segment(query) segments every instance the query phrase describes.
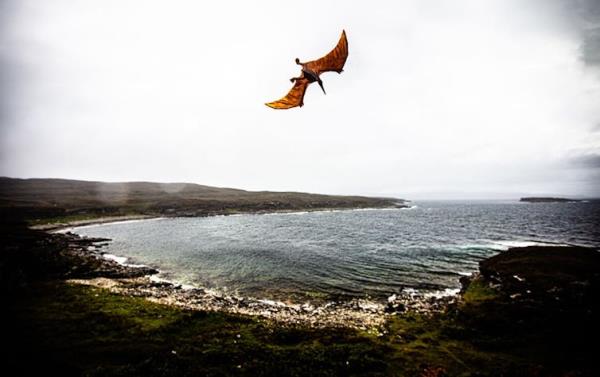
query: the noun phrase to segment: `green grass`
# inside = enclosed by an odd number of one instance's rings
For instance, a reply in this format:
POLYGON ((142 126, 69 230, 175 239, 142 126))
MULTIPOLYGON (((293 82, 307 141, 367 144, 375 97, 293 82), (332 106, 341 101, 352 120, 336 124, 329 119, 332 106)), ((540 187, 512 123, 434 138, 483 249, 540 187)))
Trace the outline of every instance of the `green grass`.
POLYGON ((325 375, 356 374, 384 375, 387 366, 384 360, 386 345, 375 343, 373 339, 349 330, 318 330, 307 328, 273 326, 253 318, 225 314, 189 311, 152 303, 140 298, 125 297, 92 287, 51 283, 38 286, 33 294, 22 298, 11 308, 12 321, 21 326, 12 328, 7 340, 17 345, 13 350, 29 350, 25 353, 13 355, 12 361, 28 358, 42 361, 39 365, 24 365, 34 369, 42 365, 45 370, 71 370, 81 374, 117 376, 122 375, 262 375, 304 375, 309 372, 325 375))
POLYGON ((424 366, 441 367, 451 376, 469 376, 474 375, 493 376, 500 370, 506 370, 514 364, 524 364, 523 360, 507 353, 482 350, 473 345, 469 336, 465 336, 465 329, 458 324, 448 314, 438 314, 431 317, 412 313, 394 317, 388 321, 388 334, 384 339, 393 351, 391 363, 400 375, 418 375, 424 366))
POLYGON ((388 322, 386 335, 380 336, 348 329, 313 329, 305 327, 290 327, 263 322, 256 318, 226 314, 190 311, 153 303, 141 298, 120 296, 103 289, 62 283, 46 283, 38 286, 31 295, 21 297, 12 308, 13 322, 21 324, 7 337, 14 344, 23 343, 16 349, 27 349, 27 353, 14 355, 11 359, 31 358, 41 361, 28 367, 35 368, 42 364, 44 370, 70 370, 77 375, 127 376, 184 375, 390 375, 405 376, 418 375, 425 367, 441 367, 452 375, 494 375, 494 371, 520 361, 506 354, 477 349, 468 337, 461 338, 453 320, 443 315, 431 317, 414 314, 395 316, 388 322))
POLYGON ((474 314, 468 314, 468 321, 461 317, 470 311, 457 311, 429 316, 407 313, 390 317, 382 336, 348 329, 316 329, 265 322, 253 317, 185 310, 150 302, 141 298, 121 296, 104 289, 56 282, 47 282, 33 286, 4 310, 8 317, 4 322, 10 325, 3 339, 9 346, 6 368, 19 367, 24 375, 57 373, 61 375, 120 376, 275 375, 280 376, 324 375, 419 376, 425 368, 442 368, 449 376, 496 376, 500 370, 505 375, 532 375, 537 365, 546 365, 552 354, 537 344, 533 354, 528 347, 541 335, 531 334, 522 341, 513 333, 496 332, 497 319, 485 310, 490 293, 480 286, 475 287, 467 308, 478 311, 476 320, 493 318, 489 323, 473 323, 474 314))
POLYGON ((467 304, 475 304, 494 300, 498 298, 499 296, 498 292, 492 288, 485 282, 480 279, 474 279, 470 284, 463 296, 463 301, 467 304))

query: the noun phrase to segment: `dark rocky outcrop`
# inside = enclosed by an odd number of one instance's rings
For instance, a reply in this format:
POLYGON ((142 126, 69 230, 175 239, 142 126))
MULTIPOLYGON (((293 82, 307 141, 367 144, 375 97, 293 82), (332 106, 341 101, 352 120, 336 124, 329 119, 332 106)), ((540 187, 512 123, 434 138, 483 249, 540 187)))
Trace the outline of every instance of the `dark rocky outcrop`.
POLYGON ((480 273, 485 280, 499 285, 503 292, 509 295, 521 294, 542 299, 559 300, 567 304, 591 304, 580 300, 600 297, 600 252, 589 248, 571 246, 565 247, 528 246, 530 247, 513 248, 480 262, 480 273))
POLYGON ((52 234, 27 228, 26 223, 2 219, 1 224, 3 231, 0 235, 0 292, 12 294, 36 282, 52 279, 85 278, 103 277, 114 278, 126 278, 142 276, 157 273, 155 269, 147 267, 130 267, 121 265, 115 261, 103 258, 101 248, 109 240, 98 238, 82 238, 73 234, 52 234))
POLYGON ((493 349, 518 355, 531 363, 540 364, 526 373, 520 371, 518 375, 555 376, 569 375, 578 376, 597 375, 592 371, 597 370, 594 348, 589 346, 589 341, 595 341, 600 334, 600 324, 597 317, 600 311, 600 253, 595 249, 579 247, 560 247, 533 246, 513 248, 480 262, 480 273, 469 279, 462 279, 463 289, 461 304, 455 309, 456 321, 463 329, 462 335, 472 338, 475 345, 483 349, 493 349))

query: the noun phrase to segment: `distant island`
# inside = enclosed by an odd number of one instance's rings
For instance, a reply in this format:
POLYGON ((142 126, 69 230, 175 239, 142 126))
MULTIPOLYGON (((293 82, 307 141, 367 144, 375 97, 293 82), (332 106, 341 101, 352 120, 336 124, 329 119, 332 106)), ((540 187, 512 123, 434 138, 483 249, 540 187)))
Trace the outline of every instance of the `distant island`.
POLYGON ((21 179, 0 177, 0 212, 4 216, 23 218, 34 224, 83 221, 117 217, 198 216, 223 215, 241 213, 257 213, 295 211, 309 211, 337 209, 408 207, 405 200, 393 198, 382 198, 358 196, 325 195, 295 192, 249 191, 239 189, 215 187, 188 183, 122 182, 104 182, 58 179, 21 179))
POLYGON ((521 202, 538 203, 564 202, 581 202, 581 200, 575 199, 566 198, 554 197, 524 197, 520 199, 521 202))

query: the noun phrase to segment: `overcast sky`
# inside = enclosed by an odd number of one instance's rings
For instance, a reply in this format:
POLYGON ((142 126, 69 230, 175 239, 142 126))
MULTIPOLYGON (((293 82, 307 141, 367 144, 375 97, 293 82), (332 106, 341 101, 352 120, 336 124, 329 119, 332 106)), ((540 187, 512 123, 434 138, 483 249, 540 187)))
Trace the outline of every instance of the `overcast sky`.
POLYGON ((141 1, 0 0, 0 175, 16 177, 57 177, 90 180, 188 182, 248 189, 288 190, 346 194, 391 195, 409 198, 508 197, 512 195, 543 194, 600 196, 600 1, 596 0, 349 1, 214 1, 141 1), (347 31, 350 51, 344 74, 324 73, 325 96, 316 84, 308 88, 303 108, 281 111, 270 109, 263 104, 281 97, 292 87, 288 79, 300 73, 293 59, 312 60, 326 54, 337 42, 343 28, 347 31))

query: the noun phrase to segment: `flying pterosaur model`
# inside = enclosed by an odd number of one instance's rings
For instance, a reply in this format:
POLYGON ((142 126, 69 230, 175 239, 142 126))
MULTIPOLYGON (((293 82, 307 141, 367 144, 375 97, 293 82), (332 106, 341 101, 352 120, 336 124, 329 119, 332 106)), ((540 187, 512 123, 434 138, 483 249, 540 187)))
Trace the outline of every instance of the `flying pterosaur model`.
POLYGON ((317 60, 301 63, 297 57, 295 60, 296 64, 301 65, 302 69, 300 76, 289 79, 294 85, 287 95, 279 100, 265 104, 273 109, 287 109, 299 106, 303 107, 303 99, 307 88, 312 82, 317 82, 325 94, 325 90, 320 75, 325 72, 333 72, 342 73, 348 54, 348 44, 345 31, 342 32, 339 42, 333 50, 323 57, 317 60))

